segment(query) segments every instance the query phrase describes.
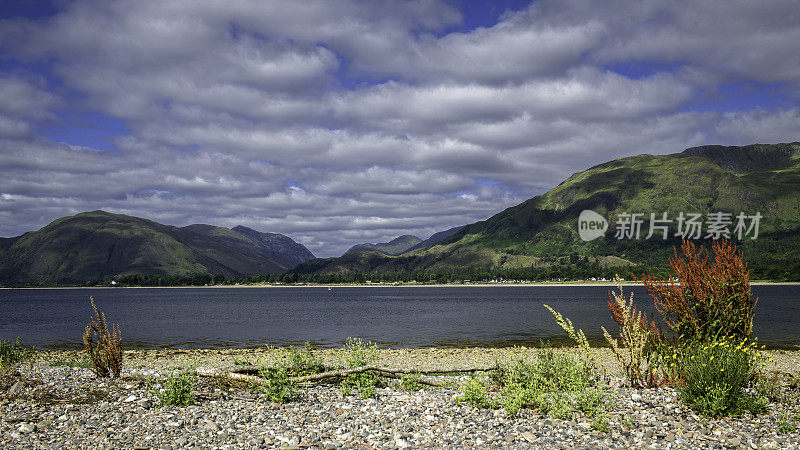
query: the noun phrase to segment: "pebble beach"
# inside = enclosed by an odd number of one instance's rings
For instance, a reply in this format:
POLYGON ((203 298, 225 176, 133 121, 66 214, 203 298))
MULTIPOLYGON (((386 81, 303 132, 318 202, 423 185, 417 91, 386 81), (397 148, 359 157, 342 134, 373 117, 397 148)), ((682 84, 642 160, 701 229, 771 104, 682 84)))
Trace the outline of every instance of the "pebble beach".
MULTIPOLYGON (((126 351, 121 379, 97 378, 86 365, 83 351, 37 351, 32 359, 4 373, 0 387, 0 448, 307 448, 731 448, 800 448, 800 436, 796 430, 788 432, 780 426, 796 411, 796 405, 771 402, 765 414, 715 419, 697 415, 678 400, 676 391, 670 388, 638 389, 627 387, 610 349, 593 349, 610 402, 608 431, 594 431, 590 419, 578 413, 570 420, 554 419, 535 410, 524 410, 510 418, 503 409, 482 409, 455 401, 463 374, 439 376, 445 387, 427 387, 417 391, 405 391, 395 379, 378 388, 375 398, 362 399, 355 395, 344 396, 335 382, 319 382, 303 386, 299 400, 284 404, 266 402, 250 384, 219 377, 196 377, 193 406, 160 406, 153 387, 176 370, 193 368, 222 373, 244 364, 269 364, 281 350, 263 349, 153 350, 126 351)), ((507 349, 485 348, 378 349, 378 365, 429 370, 488 369, 509 360, 513 352, 507 349)), ((784 377, 800 377, 800 351, 771 351, 764 371, 784 377)), ((316 350, 327 365, 336 365, 336 350, 316 350)), ((527 358, 534 358, 539 349, 516 349, 527 358)))

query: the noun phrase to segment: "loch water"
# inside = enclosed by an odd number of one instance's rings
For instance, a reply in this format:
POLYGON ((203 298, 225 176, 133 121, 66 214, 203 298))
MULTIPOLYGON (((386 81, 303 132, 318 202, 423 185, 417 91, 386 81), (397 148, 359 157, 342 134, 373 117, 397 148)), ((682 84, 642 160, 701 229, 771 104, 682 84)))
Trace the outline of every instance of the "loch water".
MULTIPOLYGON (((0 339, 22 338, 24 343, 41 349, 64 348, 81 348, 81 336, 92 312, 89 300, 91 295, 110 322, 120 324, 125 348, 208 348, 300 345, 307 341, 321 347, 338 347, 349 337, 359 337, 386 347, 445 347, 535 345, 544 342, 557 344, 565 342, 564 334, 542 304, 548 304, 568 318, 594 342, 602 341, 600 326, 617 330, 605 305, 611 286, 551 286, 431 286, 325 287, 124 288, 56 289, 0 289, 0 339)), ((800 285, 759 285, 752 288, 758 300, 755 321, 755 333, 761 343, 774 348, 800 348, 800 285)), ((625 286, 625 293, 633 292, 637 307, 652 313, 652 301, 641 286, 625 286)))

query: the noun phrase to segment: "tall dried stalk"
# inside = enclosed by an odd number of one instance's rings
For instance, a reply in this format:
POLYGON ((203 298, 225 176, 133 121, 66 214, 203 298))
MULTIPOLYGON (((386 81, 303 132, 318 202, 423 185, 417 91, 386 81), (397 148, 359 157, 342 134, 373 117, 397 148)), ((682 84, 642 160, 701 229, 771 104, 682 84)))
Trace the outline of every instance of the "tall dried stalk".
POLYGON ((601 326, 604 336, 610 345, 615 356, 622 365, 631 384, 636 387, 643 387, 647 385, 650 372, 650 368, 645 353, 645 348, 648 342, 650 335, 646 318, 633 304, 633 292, 627 301, 624 296, 620 280, 618 276, 615 280, 619 289, 619 293, 610 290, 608 303, 608 307, 615 321, 620 327, 620 338, 625 349, 620 347, 618 340, 613 338, 605 328, 601 326))
POLYGON ((90 295, 90 301, 95 314, 95 318, 90 316, 91 324, 86 326, 83 336, 83 342, 87 352, 91 359, 93 366, 93 370, 98 377, 110 377, 108 376, 120 377, 122 362, 122 357, 121 334, 118 325, 112 325, 110 333, 106 321, 105 316, 96 306, 92 297, 90 295))

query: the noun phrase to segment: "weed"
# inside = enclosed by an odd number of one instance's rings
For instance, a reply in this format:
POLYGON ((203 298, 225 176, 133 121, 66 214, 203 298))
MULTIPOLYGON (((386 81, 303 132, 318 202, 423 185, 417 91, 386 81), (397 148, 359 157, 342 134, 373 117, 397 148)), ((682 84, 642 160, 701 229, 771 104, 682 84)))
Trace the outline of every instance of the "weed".
POLYGON ((736 344, 730 340, 726 339, 717 342, 689 347, 679 354, 676 352, 675 358, 680 368, 683 385, 679 390, 681 399, 691 407, 697 411, 710 416, 720 416, 730 414, 738 414, 745 410, 757 413, 766 408, 766 399, 762 396, 745 394, 744 389, 753 377, 758 354, 753 348, 752 344, 742 343, 736 344))
POLYGON ((499 369, 495 375, 495 380, 501 387, 500 401, 509 416, 515 416, 521 408, 536 408, 558 418, 572 418, 574 409, 583 411, 592 416, 601 411, 605 401, 605 397, 601 390, 591 387, 594 377, 585 363, 568 355, 556 353, 553 349, 547 349, 538 353, 536 361, 529 363, 519 356, 509 364, 499 369))
POLYGON ((48 364, 52 367, 67 367, 88 368, 92 368, 92 362, 86 359, 70 359, 68 360, 62 360, 52 361, 48 364))
POLYGON ((788 413, 785 412, 780 415, 778 426, 778 432, 781 434, 788 434, 793 433, 798 430, 797 421, 798 421, 796 416, 790 420, 788 413))
POLYGON ((717 341, 727 337, 740 341, 750 339, 753 328, 754 311, 757 301, 752 299, 748 270, 741 251, 737 251, 736 247, 724 240, 714 242, 712 249, 714 256, 713 261, 709 261, 709 252, 702 247, 697 249, 691 241, 684 240, 681 247, 683 258, 679 257, 675 248, 669 263, 678 278, 662 280, 654 276, 643 277, 644 286, 653 299, 655 305, 677 342, 691 343, 696 342, 704 343, 717 341))
POLYGON ((162 385, 162 389, 155 393, 158 398, 161 406, 187 406, 194 403, 194 394, 193 389, 195 381, 195 375, 193 371, 180 371, 176 373, 173 371, 168 378, 162 385))
POLYGON ((489 397, 488 393, 490 381, 487 375, 482 374, 472 374, 460 387, 461 394, 454 399, 459 403, 468 403, 480 408, 488 408, 492 409, 497 407, 497 404, 489 397))
POLYGON ((543 306, 549 310, 557 323, 578 346, 583 356, 585 362, 590 362, 591 358, 590 347, 587 339, 583 331, 579 329, 575 329, 570 319, 564 317, 549 306, 545 304, 543 306))
POLYGON ((647 384, 646 375, 651 373, 645 353, 645 348, 648 343, 650 334, 646 320, 633 304, 633 293, 631 293, 629 301, 625 299, 619 277, 615 279, 620 292, 610 292, 608 307, 615 321, 620 327, 620 337, 624 350, 620 346, 617 339, 613 339, 605 328, 601 327, 605 338, 610 345, 615 356, 622 365, 632 386, 643 387, 647 384))
POLYGON ((13 342, 0 340, 0 370, 5 370, 32 357, 34 353, 34 347, 24 347, 19 337, 13 342))
POLYGON ((237 366, 253 366, 251 365, 253 364, 246 360, 237 358, 234 358, 234 365, 237 366))
POLYGON ((420 373, 414 373, 412 374, 406 374, 401 377, 401 383, 403 388, 407 391, 416 391, 421 390, 422 386, 420 382, 420 373))
POLYGON ((606 433, 610 430, 609 424, 609 420, 608 415, 604 414, 598 414, 595 418, 591 423, 591 428, 595 430, 601 432, 606 433))
POLYGON ((606 393, 600 389, 595 387, 580 391, 575 394, 575 402, 578 409, 583 412, 589 417, 594 417, 603 414, 599 414, 606 403, 606 393))
POLYGON ((106 377, 110 376, 119 377, 121 373, 122 363, 122 358, 121 335, 118 325, 112 325, 110 332, 106 322, 105 315, 95 306, 93 298, 89 298, 96 317, 90 317, 90 325, 86 326, 83 336, 83 340, 84 346, 92 362, 93 370, 98 377, 106 377))
POLYGON ((299 390, 297 384, 290 380, 290 369, 284 364, 278 364, 276 367, 259 369, 259 374, 264 380, 260 387, 261 391, 267 400, 274 403, 286 403, 294 400, 299 397, 299 390))
MULTIPOLYGON (((355 368, 373 364, 377 361, 377 346, 370 342, 365 342, 359 338, 348 338, 344 346, 339 355, 344 366, 348 368, 355 368)), ((346 375, 342 380, 340 386, 343 395, 348 395, 355 390, 361 398, 365 399, 374 396, 376 392, 375 388, 379 385, 380 379, 377 373, 373 371, 367 371, 346 375)))
POLYGON ((299 376, 325 372, 325 367, 321 360, 313 354, 313 348, 311 342, 306 342, 304 348, 300 349, 296 348, 293 345, 289 350, 289 359, 290 369, 295 376, 299 376))

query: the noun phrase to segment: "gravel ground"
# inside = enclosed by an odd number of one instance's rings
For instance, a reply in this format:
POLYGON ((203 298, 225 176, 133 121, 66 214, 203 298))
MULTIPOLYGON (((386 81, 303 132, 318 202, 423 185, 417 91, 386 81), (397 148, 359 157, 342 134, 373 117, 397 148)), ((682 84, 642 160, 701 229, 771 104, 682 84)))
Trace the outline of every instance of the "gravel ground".
MULTIPOLYGON (((522 410, 517 417, 508 417, 503 410, 487 410, 453 402, 459 392, 455 387, 429 388, 410 393, 393 384, 377 390, 377 397, 364 400, 352 395, 344 397, 336 385, 321 384, 305 387, 300 401, 282 405, 261 400, 257 391, 242 383, 216 378, 198 377, 196 405, 185 407, 161 407, 153 394, 153 383, 167 376, 175 367, 234 368, 234 360, 262 363, 275 359, 277 349, 238 349, 234 350, 167 350, 126 352, 122 379, 97 379, 89 368, 71 367, 86 360, 83 353, 70 351, 37 352, 35 358, 3 376, 0 385, 0 448, 269 448, 273 447, 306 448, 500 447, 505 448, 800 448, 800 435, 795 431, 787 434, 778 430, 781 420, 797 411, 797 405, 770 404, 768 413, 754 417, 747 414, 740 418, 710 419, 696 415, 678 401, 674 389, 634 389, 626 387, 616 375, 620 372, 609 350, 595 349, 595 357, 607 373, 606 382, 611 401, 609 432, 592 431, 591 419, 577 414, 573 420, 556 420, 532 410, 522 410)), ((488 368, 509 358, 509 350, 471 347, 467 349, 408 349, 379 351, 380 365, 426 369, 488 368)), ((767 371, 800 377, 800 352, 773 351, 767 371)), ((336 362, 335 351, 323 350, 318 352, 329 365, 336 362)), ((523 349, 528 358, 535 357, 536 349, 523 349)), ((445 377, 457 385, 459 377, 445 377)))

